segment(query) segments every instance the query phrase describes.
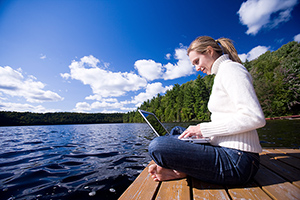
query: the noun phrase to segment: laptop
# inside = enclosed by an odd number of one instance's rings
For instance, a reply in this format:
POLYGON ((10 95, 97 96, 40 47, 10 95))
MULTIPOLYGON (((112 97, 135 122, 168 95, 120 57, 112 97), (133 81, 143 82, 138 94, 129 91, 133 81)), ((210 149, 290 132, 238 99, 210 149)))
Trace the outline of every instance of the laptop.
MULTIPOLYGON (((149 112, 142 110, 138 109, 139 112, 150 127, 157 136, 163 136, 170 133, 168 131, 155 115, 154 113, 149 112)), ((195 139, 191 138, 182 138, 181 140, 194 143, 209 143, 210 141, 210 139, 208 138, 199 138, 195 139)))

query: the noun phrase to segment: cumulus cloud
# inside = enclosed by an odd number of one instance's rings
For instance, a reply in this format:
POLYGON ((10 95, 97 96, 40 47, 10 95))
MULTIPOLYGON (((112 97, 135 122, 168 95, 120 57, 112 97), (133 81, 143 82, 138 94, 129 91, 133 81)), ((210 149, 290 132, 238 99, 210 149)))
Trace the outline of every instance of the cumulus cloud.
POLYGON ((165 55, 165 59, 170 60, 171 58, 171 54, 169 53, 165 55))
POLYGON ((182 48, 175 49, 175 58, 179 61, 175 64, 167 63, 164 67, 166 70, 164 74, 163 75, 163 79, 165 80, 174 79, 190 75, 195 73, 195 71, 194 67, 191 63, 187 54, 187 51, 185 47, 180 47, 182 48))
POLYGON ((298 35, 294 36, 294 41, 299 42, 300 42, 300 34, 296 34, 298 35))
POLYGON ((158 82, 150 84, 148 84, 145 92, 140 92, 137 96, 133 97, 131 101, 127 101, 129 100, 119 102, 117 99, 113 98, 103 99, 100 101, 96 101, 92 103, 82 102, 78 102, 75 107, 74 111, 78 112, 82 112, 94 110, 103 110, 100 112, 110 112, 111 114, 112 110, 118 111, 116 110, 129 111, 133 110, 135 109, 148 99, 151 99, 159 93, 165 93, 167 90, 172 89, 172 85, 164 87, 163 88, 162 83, 158 82), (128 107, 129 104, 135 104, 135 107, 128 107))
POLYGON ((151 81, 160 78, 162 74, 162 64, 156 62, 152 60, 139 60, 135 62, 135 68, 142 77, 146 78, 146 79, 151 81))
POLYGON ((92 109, 89 103, 85 102, 78 102, 75 107, 77 107, 73 110, 79 112, 90 111, 92 109))
POLYGON ((130 103, 132 103, 136 104, 136 107, 140 106, 142 103, 148 99, 151 99, 159 93, 164 93, 168 90, 172 89, 173 87, 172 85, 164 87, 163 88, 162 83, 158 82, 150 84, 148 84, 145 92, 142 92, 136 96, 134 98, 130 103))
POLYGON ((268 51, 270 47, 260 46, 256 46, 258 47, 253 48, 251 51, 246 54, 245 53, 243 54, 239 54, 239 57, 243 63, 244 62, 247 60, 250 61, 255 59, 259 57, 259 56, 263 54, 267 51, 268 51))
POLYGON ((291 17, 291 13, 293 9, 293 7, 297 4, 297 0, 248 0, 242 4, 238 12, 240 20, 240 22, 248 27, 247 34, 255 35, 263 28, 267 28, 271 29, 277 27, 281 23, 289 21, 291 17))
POLYGON ((97 110, 102 109, 100 110, 107 109, 105 110, 109 109, 109 110, 113 109, 117 110, 123 107, 123 104, 118 102, 108 102, 104 100, 102 101, 96 101, 90 104, 86 102, 79 102, 76 104, 76 108, 74 110, 78 112, 78 111, 81 112, 93 110, 97 110))
POLYGON ((9 111, 26 112, 44 113, 49 112, 57 112, 58 110, 51 109, 47 109, 41 105, 34 106, 29 104, 16 103, 8 102, 4 102, 0 101, 0 110, 5 111, 9 111))
MULTIPOLYGON (((109 64, 101 61, 91 55, 83 57, 78 61, 73 61, 69 66, 70 72, 60 74, 62 78, 67 79, 79 80, 84 84, 90 86, 93 93, 84 99, 95 102, 78 102, 73 110, 77 112, 82 112, 94 110, 101 110, 101 112, 111 112, 115 110, 129 111, 134 109, 148 99, 151 99, 159 93, 164 93, 173 87, 171 86, 163 86, 161 82, 149 83, 157 79, 163 79, 165 80, 178 78, 195 73, 195 70, 187 55, 186 48, 182 44, 180 48, 175 49, 175 53, 174 58, 178 60, 176 64, 168 63, 164 65, 153 60, 137 60, 134 64, 134 68, 136 69, 138 74, 125 72, 124 73, 118 72, 113 72, 108 69, 109 64), (120 101, 116 97, 126 96, 128 92, 136 92, 136 91, 140 92, 130 100, 120 101), (132 107, 133 103, 136 107, 132 107)), ((171 56, 171 54, 167 54, 167 58, 171 56)))
POLYGON ((129 108, 125 106, 129 103, 131 103, 127 101, 119 102, 117 100, 110 102, 110 100, 108 99, 102 99, 102 101, 96 101, 92 103, 82 102, 78 102, 73 110, 73 111, 80 112, 84 112, 94 110, 103 110, 100 112, 104 113, 108 112, 106 113, 121 112, 117 110, 127 111, 130 111, 136 109, 134 108, 129 108))
MULTIPOLYGON (((241 61, 244 62, 247 60, 247 54, 243 53, 244 54, 240 54, 238 55, 241 61)), ((248 59, 248 61, 249 61, 249 60, 248 59)))
POLYGON ((22 75, 22 71, 21 69, 15 70, 8 66, 2 67, 0 65, 0 96, 6 95, 20 97, 24 97, 28 102, 35 103, 47 102, 56 101, 60 101, 64 99, 61 97, 56 93, 49 90, 44 90, 45 84, 39 81, 37 81, 37 78, 31 75, 30 75, 26 78, 22 75))
POLYGON ((140 60, 136 61, 135 66, 135 67, 140 75, 148 80, 162 79, 167 80, 174 79, 190 75, 195 73, 195 69, 191 63, 187 54, 186 47, 181 46, 183 47, 175 49, 175 59, 177 59, 178 60, 176 64, 168 63, 165 65, 163 65, 152 60, 140 60))
POLYGON ((93 95, 87 97, 87 99, 92 100, 100 100, 107 97, 116 97, 124 95, 127 91, 136 91, 146 86, 147 82, 146 79, 139 76, 131 72, 130 73, 126 72, 123 73, 119 72, 112 72, 107 70, 105 66, 103 67, 100 66, 100 61, 96 58, 91 55, 90 56, 86 56, 80 59, 80 61, 73 61, 69 67, 70 69, 70 73, 61 74, 62 77, 66 79, 70 78, 81 81, 83 84, 88 85, 92 88, 93 95))
POLYGON ((63 79, 72 79, 81 81, 82 83, 91 87, 93 94, 92 94, 84 98, 93 102, 78 102, 73 110, 77 112, 84 112, 94 110, 101 110, 101 112, 111 112, 119 110, 125 111, 129 111, 134 109, 148 99, 151 99, 159 93, 164 93, 173 87, 171 86, 163 86, 161 82, 148 83, 156 79, 171 79, 193 73, 193 68, 186 54, 186 48, 175 49, 175 56, 178 60, 177 64, 168 64, 164 66, 163 65, 152 60, 139 60, 135 62, 134 66, 138 73, 139 74, 134 74, 134 72, 123 72, 125 73, 117 72, 112 72, 108 70, 108 64, 102 62, 93 56, 92 55, 83 57, 78 61, 73 61, 69 66, 70 72, 66 73, 60 74, 63 79), (129 92, 134 92, 139 90, 139 93, 130 100, 120 101, 116 98, 125 95, 129 92), (171 76, 172 71, 175 75, 171 76), (183 68, 189 68, 187 70, 183 68), (132 106, 134 103, 135 107, 132 106))

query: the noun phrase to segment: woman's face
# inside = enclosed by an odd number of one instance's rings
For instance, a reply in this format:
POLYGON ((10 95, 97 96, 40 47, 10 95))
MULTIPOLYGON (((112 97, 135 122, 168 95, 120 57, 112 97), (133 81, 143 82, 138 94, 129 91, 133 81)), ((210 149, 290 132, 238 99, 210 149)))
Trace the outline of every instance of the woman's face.
POLYGON ((190 60, 195 67, 197 71, 200 71, 209 75, 211 74, 211 69, 213 64, 215 60, 214 55, 211 50, 206 51, 204 54, 198 52, 194 50, 190 52, 189 55, 190 60))

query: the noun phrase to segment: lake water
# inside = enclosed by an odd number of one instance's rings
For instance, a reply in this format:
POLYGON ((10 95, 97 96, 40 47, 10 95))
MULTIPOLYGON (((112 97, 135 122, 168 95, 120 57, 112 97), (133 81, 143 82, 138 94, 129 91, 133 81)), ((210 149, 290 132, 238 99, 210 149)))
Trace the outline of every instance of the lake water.
MULTIPOLYGON (((146 123, 136 123, 134 124, 111 124, 77 125, 35 126, 5 127, 0 127, 0 199, 106 199, 117 199, 130 184, 151 160, 148 154, 147 149, 149 143, 155 137, 146 123)), ((300 144, 299 138, 300 120, 280 120, 278 121, 268 121, 267 126, 259 130, 260 137, 262 146, 281 146, 299 148, 300 144)), ((187 127, 187 123, 182 124, 167 123, 166 126, 170 129, 176 125, 187 127)))

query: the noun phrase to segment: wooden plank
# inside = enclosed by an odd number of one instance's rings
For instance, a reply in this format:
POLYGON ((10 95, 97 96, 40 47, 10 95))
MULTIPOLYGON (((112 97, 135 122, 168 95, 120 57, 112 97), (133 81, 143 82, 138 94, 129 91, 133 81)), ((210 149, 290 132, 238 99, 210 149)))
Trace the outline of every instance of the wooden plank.
POLYGON ((286 153, 293 157, 299 158, 300 160, 300 149, 285 149, 279 148, 277 149, 276 147, 276 150, 286 153))
POLYGON ((296 157, 293 157, 288 154, 281 151, 277 149, 266 149, 262 152, 269 154, 267 155, 270 156, 277 160, 278 160, 287 164, 295 168, 300 169, 300 159, 296 157))
POLYGON ((207 199, 221 199, 223 200, 230 199, 224 187, 220 185, 206 183, 196 179, 192 179, 193 194, 193 198, 194 200, 207 199))
POLYGON ((260 167, 254 179, 263 190, 273 199, 280 199, 278 200, 285 199, 290 199, 288 200, 296 199, 300 199, 300 189, 294 185, 288 182, 279 176, 268 169, 264 167, 260 167))
MULTIPOLYGON (((141 200, 148 199, 150 200, 155 195, 156 191, 160 184, 159 182, 153 181, 152 177, 151 176, 148 172, 148 167, 146 167, 136 179, 127 189, 121 196, 119 199, 120 200, 128 200, 128 199, 132 200, 136 200, 141 199, 141 200)), ((153 162, 150 162, 149 166, 153 162)))
POLYGON ((170 181, 166 181, 162 182, 161 186, 158 192, 156 199, 159 200, 167 199, 174 200, 190 200, 190 188, 189 188, 187 179, 185 178, 186 179, 174 180, 170 181))
POLYGON ((228 192, 233 200, 242 199, 246 199, 265 200, 270 200, 271 198, 258 186, 254 183, 250 183, 244 187, 230 187, 228 188, 228 192))
MULTIPOLYGON (((146 167, 143 171, 121 196, 119 200, 136 199, 194 199, 196 200, 201 199, 269 199, 300 199, 300 168, 299 170, 300 153, 300 149, 264 149, 261 155, 261 167, 254 179, 257 184, 253 183, 249 185, 238 187, 228 187, 228 190, 222 186, 202 182, 196 179, 189 179, 191 184, 189 187, 188 179, 175 180, 160 182, 155 182, 148 173, 148 167, 146 167)), ((152 160, 148 166, 153 163, 152 160)))
POLYGON ((263 152, 260 157, 261 163, 263 165, 271 170, 275 172, 279 175, 283 177, 294 184, 295 185, 300 188, 300 170, 296 169, 291 166, 281 162, 267 155, 263 152))

